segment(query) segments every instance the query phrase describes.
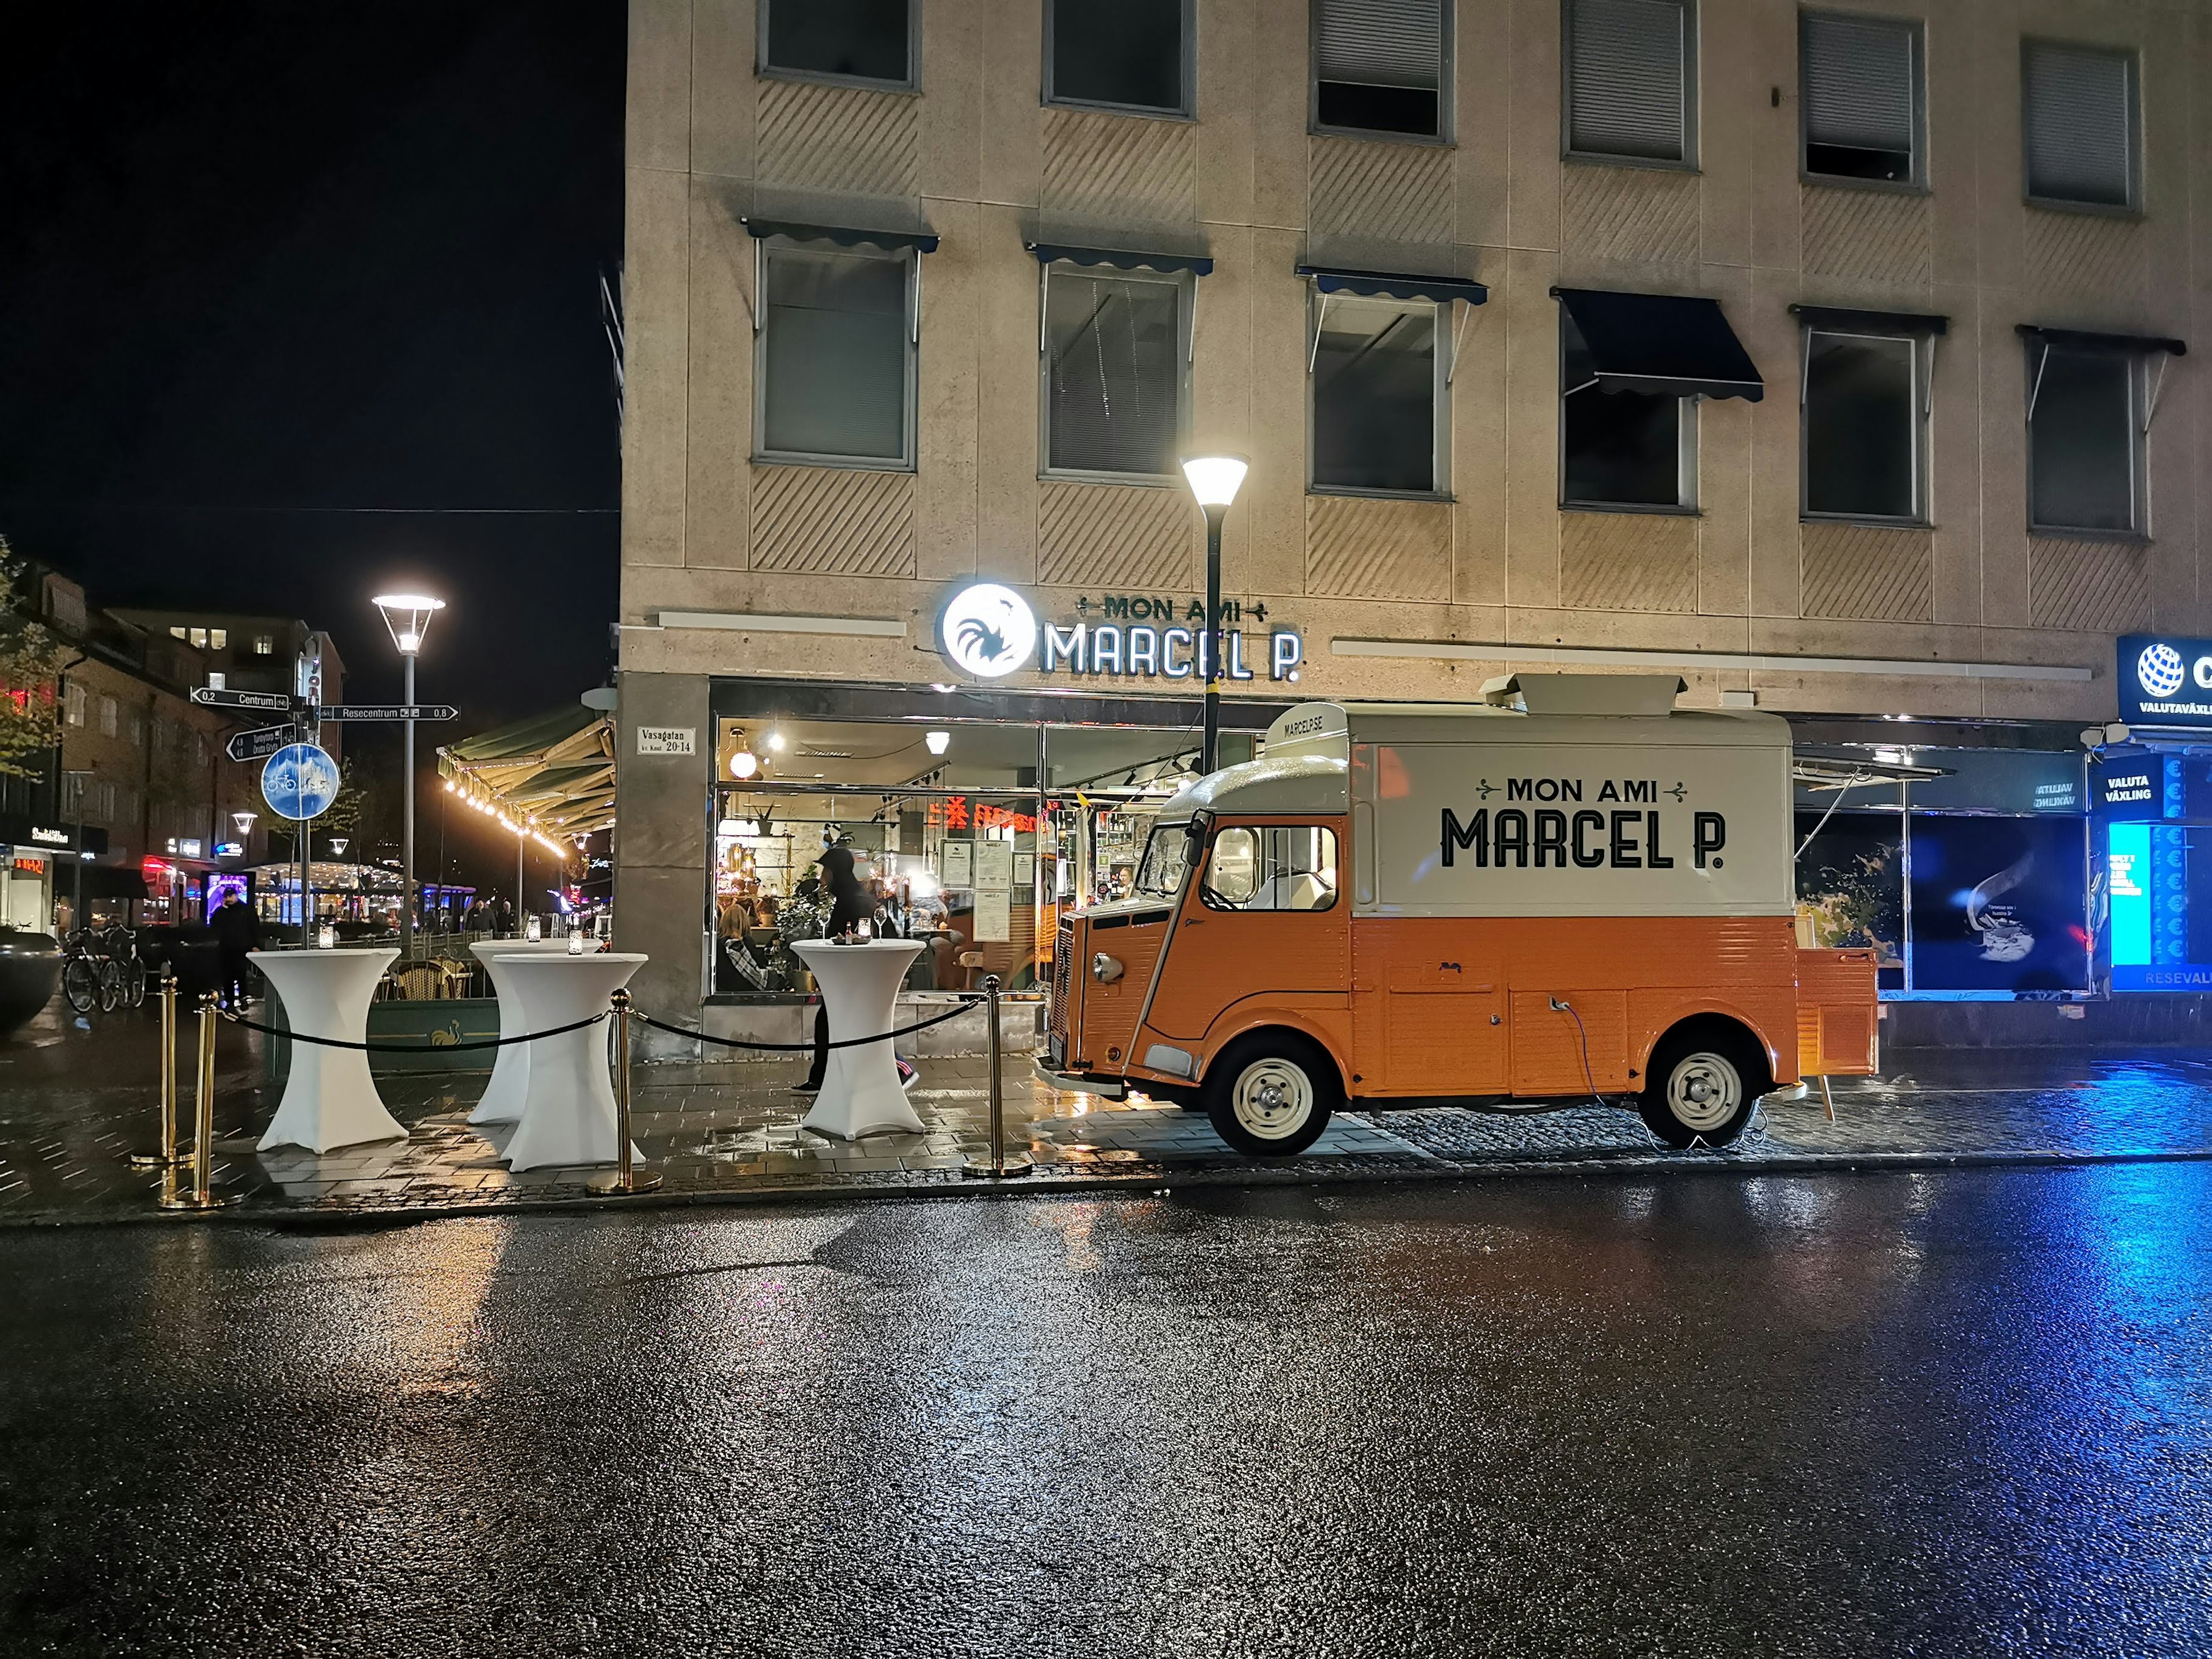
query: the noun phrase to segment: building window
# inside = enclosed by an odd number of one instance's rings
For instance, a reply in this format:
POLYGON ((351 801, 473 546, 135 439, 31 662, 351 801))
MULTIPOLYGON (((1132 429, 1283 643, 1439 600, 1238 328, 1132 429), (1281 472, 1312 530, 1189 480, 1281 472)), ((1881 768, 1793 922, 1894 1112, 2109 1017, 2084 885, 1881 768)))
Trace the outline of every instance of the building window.
POLYGON ((196 765, 204 768, 209 763, 209 751, 206 736, 204 732, 196 732, 194 747, 196 765))
POLYGON ((1316 489, 1426 495, 1442 493, 1444 484, 1446 386, 1437 343, 1444 308, 1435 302, 1350 298, 1323 293, 1314 296, 1317 313, 1310 380, 1312 483, 1316 489))
POLYGON ((210 648, 220 651, 228 649, 228 635, 227 629, 217 628, 209 629, 209 641, 210 648))
POLYGON ((911 465, 913 452, 911 410, 915 352, 909 315, 910 279, 915 255, 906 248, 891 252, 794 245, 777 240, 763 243, 762 258, 766 295, 758 343, 757 410, 759 455, 772 459, 911 465))
POLYGON ((2030 41, 2023 45, 2023 118, 2027 197, 2039 202, 2124 209, 2139 205, 2139 186, 2136 146, 2136 108, 2135 54, 2081 46, 2030 41))
POLYGON ((1312 0, 1313 123, 1321 130, 1432 137, 1444 137, 1444 92, 1449 78, 1449 12, 1443 0, 1312 0))
POLYGON ((63 689, 64 718, 68 726, 82 727, 85 724, 86 714, 86 695, 82 684, 64 680, 63 689))
POLYGON ((192 627, 188 629, 188 641, 194 647, 204 649, 208 646, 208 630, 203 627, 192 627))
POLYGON ((102 736, 111 738, 118 736, 119 708, 116 699, 111 696, 102 696, 99 704, 99 729, 102 736))
POLYGON ((1920 183, 1920 27, 1913 22, 1808 13, 1801 17, 1801 67, 1804 172, 1810 176, 1907 184, 1920 183))
POLYGON ((762 72, 900 87, 912 87, 913 6, 906 0, 762 0, 759 48, 762 72))
POLYGON ((1568 0, 1565 15, 1566 150, 1574 155, 1661 163, 1693 163, 1691 111, 1694 82, 1694 27, 1688 0, 1568 0))
POLYGON ((171 636, 180 641, 187 640, 187 629, 182 625, 173 625, 169 628, 168 631, 171 636))
POLYGON ((1186 364, 1184 276, 1140 272, 1106 275, 1087 267, 1047 266, 1042 382, 1046 468, 1048 472, 1166 478, 1176 477, 1186 364))
POLYGON ((131 742, 134 747, 144 747, 147 732, 146 717, 140 712, 133 710, 129 723, 131 742))
POLYGON ((1921 339, 1917 336, 1808 326, 1804 337, 1803 415, 1803 507, 1807 516, 1925 522, 1925 401, 1921 339))
POLYGON ((1684 509, 1695 506, 1695 418, 1693 398, 1660 392, 1604 389, 1598 382, 1595 363, 1571 315, 1563 312, 1560 319, 1562 343, 1561 472, 1564 506, 1684 509))
POLYGON ((207 676, 207 685, 210 690, 222 690, 227 688, 227 675, 221 672, 210 672, 207 676))
POLYGON ((266 635, 258 635, 253 637, 252 650, 255 655, 268 656, 274 654, 274 641, 272 636, 266 635))
POLYGON ((2138 359, 2128 351, 2067 349, 2032 339, 2028 342, 2030 520, 2035 529, 2133 534, 2144 529, 2138 359))
POLYGON ((1045 0, 1045 99, 1047 102, 1096 106, 1159 114, 1189 115, 1193 110, 1190 0, 1045 0))

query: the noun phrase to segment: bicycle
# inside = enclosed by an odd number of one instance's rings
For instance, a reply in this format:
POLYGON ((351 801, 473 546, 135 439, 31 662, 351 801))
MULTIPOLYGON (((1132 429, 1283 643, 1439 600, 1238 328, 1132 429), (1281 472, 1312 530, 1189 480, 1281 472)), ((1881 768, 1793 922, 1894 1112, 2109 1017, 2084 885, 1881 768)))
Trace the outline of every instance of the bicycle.
POLYGON ((95 939, 88 928, 76 928, 66 934, 63 939, 65 958, 62 983, 65 1000, 78 1015, 89 1014, 96 1006, 104 1012, 111 1012, 118 1006, 123 992, 121 978, 113 963, 97 950, 95 939))
POLYGON ((119 1001, 134 1009, 143 1006, 149 975, 147 965, 139 956, 135 931, 118 923, 107 928, 102 936, 103 949, 118 979, 119 1001))

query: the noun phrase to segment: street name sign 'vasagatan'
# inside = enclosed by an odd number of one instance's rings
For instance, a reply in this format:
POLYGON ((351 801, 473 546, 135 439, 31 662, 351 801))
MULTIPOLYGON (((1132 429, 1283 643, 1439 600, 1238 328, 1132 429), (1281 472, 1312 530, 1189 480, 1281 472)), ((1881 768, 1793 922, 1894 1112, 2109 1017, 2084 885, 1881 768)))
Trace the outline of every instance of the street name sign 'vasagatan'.
POLYGON ((190 691, 190 702, 202 706, 289 714, 294 710, 294 700, 285 694, 234 690, 200 686, 190 691))
POLYGON ((353 705, 349 706, 322 706, 317 709, 318 719, 326 721, 368 721, 386 722, 453 720, 458 718, 459 709, 450 705, 353 705))
POLYGON ((298 735, 296 726, 288 724, 255 729, 234 734, 226 743, 225 751, 229 760, 237 763, 264 759, 296 741, 298 735))

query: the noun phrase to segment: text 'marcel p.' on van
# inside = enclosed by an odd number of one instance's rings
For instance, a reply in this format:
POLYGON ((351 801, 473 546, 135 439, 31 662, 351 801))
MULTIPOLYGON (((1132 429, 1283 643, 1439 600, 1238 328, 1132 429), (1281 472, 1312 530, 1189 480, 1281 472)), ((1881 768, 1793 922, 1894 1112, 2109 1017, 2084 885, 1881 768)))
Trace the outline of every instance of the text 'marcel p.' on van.
POLYGON ((1129 897, 1063 919, 1056 944, 1046 1074, 1064 1085, 1116 1095, 1130 1089, 1207 1110, 1223 1139, 1248 1154, 1291 1154, 1310 1145, 1345 1103, 1480 1098, 1581 1101, 1633 1093, 1653 1133, 1674 1147, 1733 1140, 1762 1094, 1815 1075, 1870 1073, 1876 1058, 1876 966, 1873 951, 1800 949, 1794 919, 1790 736, 1785 720, 1755 712, 1677 709, 1675 676, 1519 675, 1489 683, 1482 706, 1304 704, 1274 722, 1260 757, 1198 780, 1161 810, 1129 897))

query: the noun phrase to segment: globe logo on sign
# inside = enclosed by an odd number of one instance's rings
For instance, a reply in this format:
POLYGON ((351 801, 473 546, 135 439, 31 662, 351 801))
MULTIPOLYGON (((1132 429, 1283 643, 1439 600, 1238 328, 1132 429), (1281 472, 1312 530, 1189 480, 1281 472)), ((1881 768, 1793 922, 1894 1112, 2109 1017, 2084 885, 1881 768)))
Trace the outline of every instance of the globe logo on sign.
POLYGON ((263 796, 272 811, 287 820, 305 821, 319 816, 330 806, 340 787, 339 770, 329 753, 313 744, 295 744, 275 751, 265 763, 261 781, 263 796))
POLYGON ((1033 611, 1019 594, 1000 584, 977 583, 960 591, 946 604, 939 620, 940 645, 946 658, 961 670, 977 678, 995 678, 1014 672, 1030 659, 1037 641, 1037 626, 1033 611))
POLYGON ((2172 696, 2183 686, 2186 672, 2182 655, 2171 645, 2157 643, 2146 647, 2138 658, 2136 668, 2139 681, 2147 696, 2161 699, 2172 696))

